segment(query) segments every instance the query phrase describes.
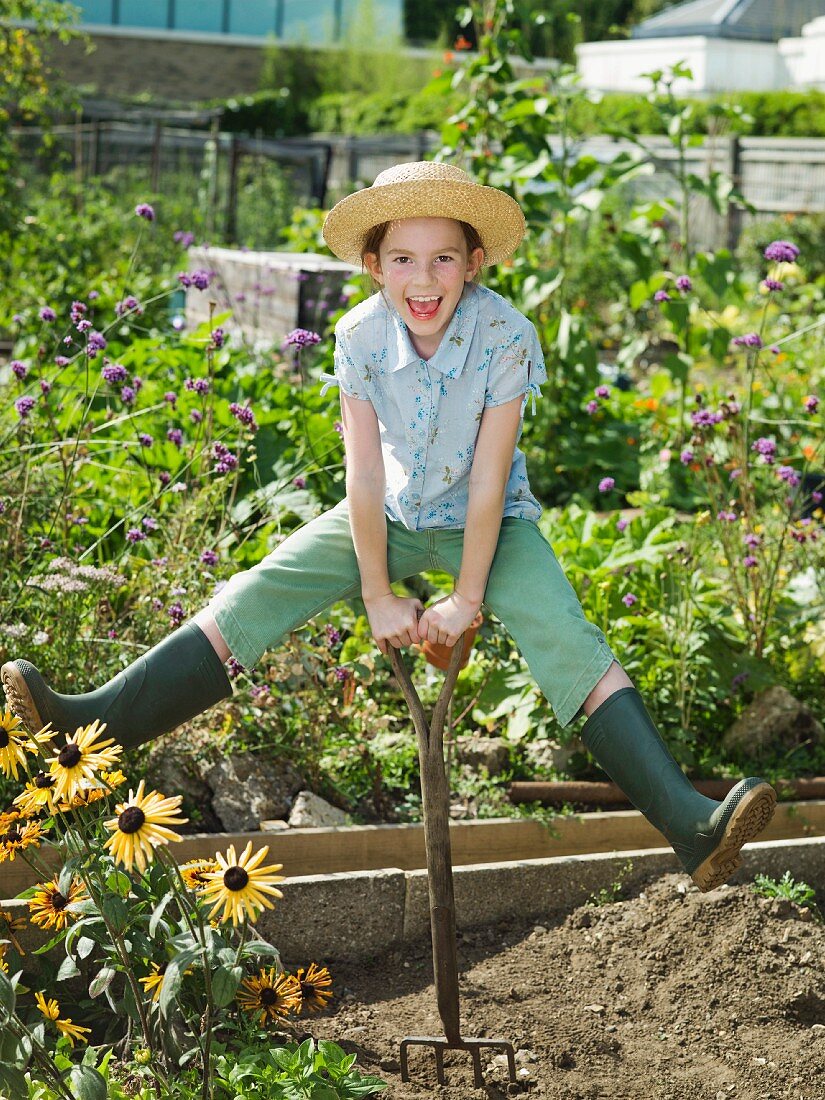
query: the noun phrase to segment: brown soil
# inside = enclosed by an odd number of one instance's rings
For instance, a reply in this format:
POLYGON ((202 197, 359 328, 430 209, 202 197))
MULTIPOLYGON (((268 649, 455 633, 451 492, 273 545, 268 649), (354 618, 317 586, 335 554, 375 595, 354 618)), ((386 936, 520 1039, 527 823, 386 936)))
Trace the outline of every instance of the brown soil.
POLYGON ((474 1089, 468 1054, 450 1051, 446 1059, 447 1087, 436 1085, 434 1055, 424 1047, 410 1050, 410 1084, 400 1082, 399 1041, 406 1035, 442 1034, 435 1002, 429 946, 373 961, 369 966, 333 965, 337 1009, 307 1023, 307 1033, 333 1040, 357 1056, 357 1067, 390 1083, 383 1095, 396 1100, 495 1098, 522 1094, 551 1100, 823 1100, 825 1096, 825 928, 809 911, 784 900, 759 898, 747 886, 725 887, 701 895, 684 875, 668 874, 653 881, 636 897, 599 907, 582 906, 562 921, 545 927, 508 925, 458 936, 463 1035, 505 1038, 515 1044, 519 1083, 508 1085, 505 1068, 491 1063, 496 1052, 482 1052, 485 1088, 474 1089))

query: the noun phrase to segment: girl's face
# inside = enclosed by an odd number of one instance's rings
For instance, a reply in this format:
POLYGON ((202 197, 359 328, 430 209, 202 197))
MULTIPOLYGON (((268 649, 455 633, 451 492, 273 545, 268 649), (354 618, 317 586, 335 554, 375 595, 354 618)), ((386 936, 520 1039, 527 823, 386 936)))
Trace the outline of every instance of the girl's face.
POLYGON ((391 224, 379 247, 379 256, 368 252, 363 259, 372 276, 388 294, 393 305, 407 325, 415 351, 426 360, 435 354, 461 297, 465 283, 471 281, 483 262, 483 250, 477 247, 469 256, 463 231, 455 219, 426 217, 397 220, 391 224))

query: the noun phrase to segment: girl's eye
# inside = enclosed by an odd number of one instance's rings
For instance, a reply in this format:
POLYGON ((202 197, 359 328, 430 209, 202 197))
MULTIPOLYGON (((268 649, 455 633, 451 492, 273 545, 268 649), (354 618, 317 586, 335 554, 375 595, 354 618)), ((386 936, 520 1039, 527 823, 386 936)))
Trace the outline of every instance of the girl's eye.
POLYGON ((449 262, 453 262, 453 257, 449 255, 443 255, 438 257, 439 261, 449 262))
POLYGON ((410 258, 406 256, 396 256, 394 262, 399 263, 403 263, 407 262, 410 258))

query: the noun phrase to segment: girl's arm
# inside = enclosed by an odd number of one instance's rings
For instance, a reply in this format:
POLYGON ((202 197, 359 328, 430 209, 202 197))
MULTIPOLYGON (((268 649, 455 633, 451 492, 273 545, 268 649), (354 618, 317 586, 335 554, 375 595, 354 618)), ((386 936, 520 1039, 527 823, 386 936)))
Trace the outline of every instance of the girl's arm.
POLYGON ((350 397, 341 390, 342 427, 346 456, 346 487, 352 536, 362 582, 362 598, 365 602, 390 592, 387 558, 387 538, 384 506, 385 494, 385 473, 381 448, 378 420, 371 402, 350 397))
POLYGON ((341 390, 342 424, 347 460, 346 485, 351 533, 361 578, 362 596, 373 635, 381 653, 387 654, 389 645, 399 648, 418 641, 418 621, 424 607, 419 599, 395 596, 390 586, 387 553, 387 528, 384 508, 385 492, 385 475, 377 416, 370 401, 349 397, 341 390))
POLYGON ((508 481, 512 465, 521 416, 522 395, 503 404, 486 408, 481 419, 469 480, 469 495, 461 567, 455 590, 478 610, 483 600, 490 568, 498 541, 508 481))

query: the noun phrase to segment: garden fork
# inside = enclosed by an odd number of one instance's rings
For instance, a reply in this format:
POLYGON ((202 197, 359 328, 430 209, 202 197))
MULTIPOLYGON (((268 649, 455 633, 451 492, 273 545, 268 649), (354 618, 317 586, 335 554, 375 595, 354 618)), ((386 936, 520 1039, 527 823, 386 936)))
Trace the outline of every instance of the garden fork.
POLYGON ((442 687, 428 726, 423 707, 399 650, 389 644, 388 651, 392 667, 410 710, 417 736, 420 767, 436 998, 445 1036, 405 1037, 400 1044, 401 1081, 408 1081, 408 1048, 412 1045, 433 1046, 435 1053, 438 1084, 444 1085, 444 1050, 465 1049, 472 1056, 475 1087, 483 1087, 480 1048, 489 1047, 501 1050, 507 1055, 510 1081, 516 1081, 514 1049, 512 1043, 500 1039, 462 1038, 460 1031, 458 977, 454 898, 449 829, 449 786, 443 758, 443 729, 449 703, 459 671, 463 648, 463 637, 454 647, 442 687))

